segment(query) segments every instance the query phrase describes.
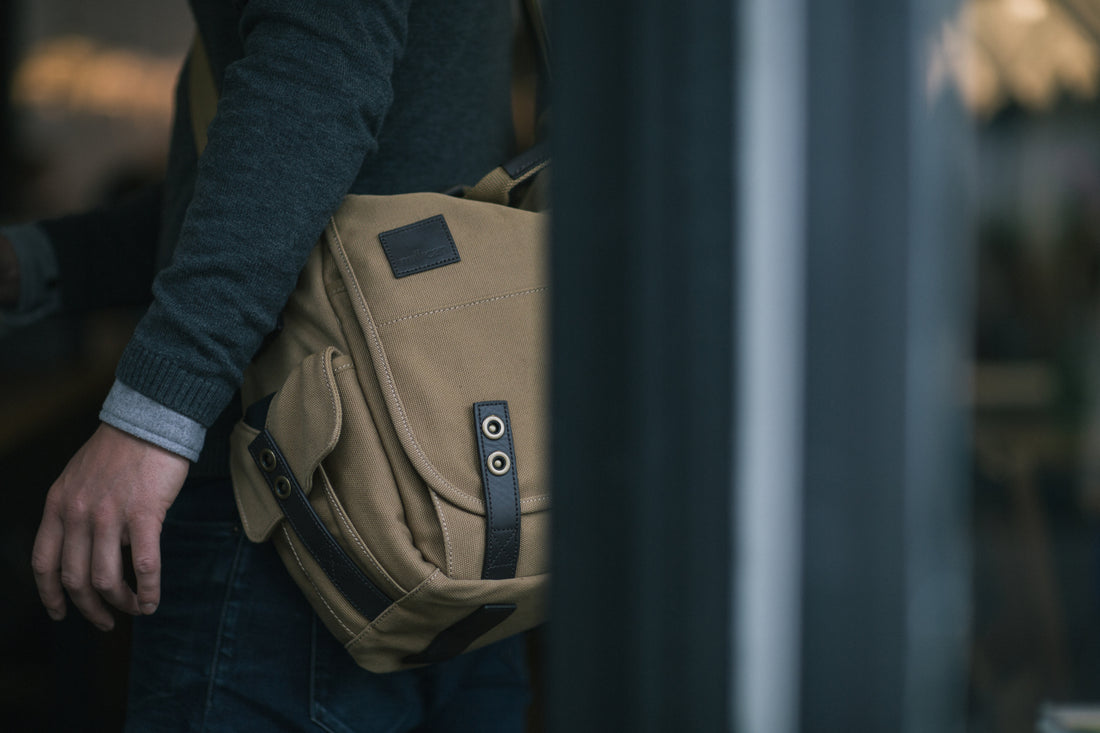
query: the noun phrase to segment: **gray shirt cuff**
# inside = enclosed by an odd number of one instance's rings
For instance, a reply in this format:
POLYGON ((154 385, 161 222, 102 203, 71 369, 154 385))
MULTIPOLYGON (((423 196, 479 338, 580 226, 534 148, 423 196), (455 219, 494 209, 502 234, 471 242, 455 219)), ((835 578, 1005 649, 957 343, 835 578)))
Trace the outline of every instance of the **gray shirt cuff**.
POLYGON ((49 239, 41 229, 33 224, 3 228, 0 232, 12 242, 19 268, 20 296, 16 309, 3 311, 4 322, 11 325, 24 325, 41 319, 59 311, 61 307, 61 298, 58 286, 59 268, 57 259, 49 239))
POLYGON ((168 408, 116 380, 107 397, 99 416, 101 421, 139 438, 193 461, 199 458, 207 430, 202 424, 168 408))

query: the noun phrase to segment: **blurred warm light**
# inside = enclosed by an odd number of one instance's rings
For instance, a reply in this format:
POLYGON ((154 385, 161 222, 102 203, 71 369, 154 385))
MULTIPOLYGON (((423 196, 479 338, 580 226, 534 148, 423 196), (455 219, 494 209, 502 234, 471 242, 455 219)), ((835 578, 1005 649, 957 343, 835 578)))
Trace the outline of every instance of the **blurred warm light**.
POLYGON ((104 46, 84 37, 68 36, 44 42, 33 48, 15 71, 12 89, 12 100, 15 105, 44 113, 56 112, 95 115, 165 123, 171 119, 175 81, 181 60, 104 46))
POLYGON ((1008 12, 1019 20, 1025 22, 1036 22, 1045 19, 1049 13, 1049 8, 1047 0, 1004 0, 1005 5, 1008 12))
POLYGON ((942 26, 939 37, 933 40, 928 71, 929 93, 936 96, 948 85, 955 86, 969 109, 979 117, 987 118, 1011 101, 1038 110, 1047 109, 1066 93, 1081 99, 1093 99, 1100 89, 1100 26, 1096 25, 1099 0, 968 0, 953 21, 942 26))

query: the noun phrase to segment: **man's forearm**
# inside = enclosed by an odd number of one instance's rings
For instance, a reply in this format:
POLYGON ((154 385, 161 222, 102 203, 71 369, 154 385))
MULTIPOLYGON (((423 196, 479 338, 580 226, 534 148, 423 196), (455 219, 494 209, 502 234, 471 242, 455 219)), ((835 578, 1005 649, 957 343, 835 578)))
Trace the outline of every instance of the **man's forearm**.
POLYGON ((18 261, 15 254, 14 246, 9 239, 0 234, 0 307, 14 307, 18 304, 20 291, 19 282, 19 270, 18 261))

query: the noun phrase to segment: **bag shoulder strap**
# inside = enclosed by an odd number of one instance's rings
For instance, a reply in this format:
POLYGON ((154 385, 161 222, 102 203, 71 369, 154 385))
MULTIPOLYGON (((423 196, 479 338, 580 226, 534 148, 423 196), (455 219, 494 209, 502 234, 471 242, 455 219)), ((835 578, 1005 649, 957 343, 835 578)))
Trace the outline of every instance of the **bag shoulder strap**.
POLYGON ((550 160, 550 149, 548 143, 544 142, 536 145, 524 153, 492 171, 474 186, 465 190, 464 198, 508 206, 512 205, 518 191, 549 166, 550 160))
POLYGON ((540 0, 524 0, 522 5, 524 9, 528 26, 534 40, 538 56, 540 74, 547 83, 551 81, 551 51, 549 35, 545 17, 540 0))

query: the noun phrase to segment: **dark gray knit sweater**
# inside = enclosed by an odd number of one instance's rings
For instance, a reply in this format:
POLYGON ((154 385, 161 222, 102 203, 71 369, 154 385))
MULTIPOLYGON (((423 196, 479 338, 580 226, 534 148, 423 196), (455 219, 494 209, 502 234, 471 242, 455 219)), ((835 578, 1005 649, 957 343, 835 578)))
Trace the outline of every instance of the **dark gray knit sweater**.
MULTIPOLYGON (((276 319, 326 221, 346 193, 382 194, 441 189, 473 181, 511 155, 510 69, 511 3, 501 0, 194 0, 190 2, 205 43, 221 97, 205 151, 196 164, 185 73, 180 85, 167 179, 160 193, 159 254, 80 237, 80 221, 43 224, 57 257, 63 302, 72 309, 88 308, 113 290, 130 293, 144 272, 159 270, 152 288, 153 300, 124 353, 116 375, 121 385, 179 416, 210 427, 223 412, 239 410, 232 402, 243 371, 276 319)), ((122 402, 123 422, 147 431, 165 416, 122 402)), ((222 465, 220 430, 207 435, 208 469, 222 465)))

